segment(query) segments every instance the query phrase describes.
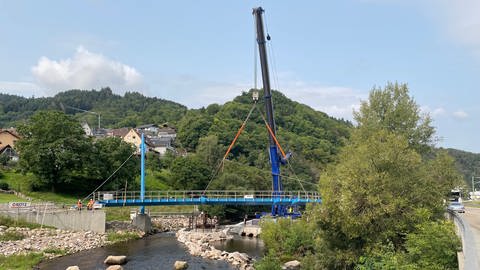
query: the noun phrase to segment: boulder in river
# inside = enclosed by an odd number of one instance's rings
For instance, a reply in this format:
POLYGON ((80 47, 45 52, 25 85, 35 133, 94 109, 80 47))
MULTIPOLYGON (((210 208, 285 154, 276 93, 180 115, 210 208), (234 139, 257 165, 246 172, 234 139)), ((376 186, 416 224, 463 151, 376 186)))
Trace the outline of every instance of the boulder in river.
POLYGON ((301 264, 298 260, 294 260, 292 261, 287 262, 283 265, 282 269, 289 270, 296 270, 300 269, 301 264))
POLYGON ((67 270, 79 270, 81 269, 77 266, 70 266, 65 269, 67 270))
POLYGON ((114 265, 120 265, 126 263, 127 259, 127 257, 123 255, 119 256, 114 256, 110 255, 112 256, 108 256, 104 261, 105 264, 114 265))
POLYGON ((109 266, 106 270, 123 270, 123 267, 120 265, 113 265, 109 266))
POLYGON ((188 263, 185 261, 176 261, 174 264, 174 269, 177 270, 183 270, 188 268, 188 263))

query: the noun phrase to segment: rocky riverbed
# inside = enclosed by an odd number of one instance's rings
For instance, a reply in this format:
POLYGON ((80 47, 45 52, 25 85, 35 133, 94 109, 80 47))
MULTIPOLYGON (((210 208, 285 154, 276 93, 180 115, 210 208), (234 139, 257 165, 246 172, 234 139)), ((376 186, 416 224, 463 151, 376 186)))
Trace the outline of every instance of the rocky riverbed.
POLYGON ((233 238, 224 231, 214 231, 208 232, 185 230, 187 229, 181 229, 176 234, 178 241, 184 244, 188 249, 190 254, 194 256, 200 256, 204 258, 215 260, 223 260, 227 261, 236 267, 237 269, 250 270, 254 269, 253 265, 254 261, 251 257, 244 253, 236 252, 229 252, 218 250, 213 246, 213 242, 218 241, 224 241, 233 238))
MULTIPOLYGON (((63 230, 59 229, 43 228, 32 229, 20 227, 12 227, 0 226, 0 235, 11 234, 24 237, 20 240, 0 241, 0 254, 7 256, 15 254, 25 254, 31 252, 42 252, 49 251, 60 250, 68 254, 103 246, 112 243, 107 240, 107 234, 96 233, 89 231, 84 232, 63 230)), ((137 231, 126 223, 120 222, 110 224, 110 231, 114 231, 119 234, 127 232, 135 232, 141 237, 144 233, 137 231)), ((51 255, 47 252, 46 257, 53 257, 57 256, 54 251, 51 255)))
POLYGON ((24 236, 24 239, 13 241, 4 241, 0 242, 0 254, 7 256, 15 254, 25 254, 31 252, 42 252, 46 250, 62 250, 68 253, 72 253, 97 247, 105 245, 107 242, 105 234, 100 234, 92 232, 75 232, 56 229, 48 229, 44 228, 40 229, 33 229, 17 227, 10 227, 0 226, 0 235, 11 233, 24 236))

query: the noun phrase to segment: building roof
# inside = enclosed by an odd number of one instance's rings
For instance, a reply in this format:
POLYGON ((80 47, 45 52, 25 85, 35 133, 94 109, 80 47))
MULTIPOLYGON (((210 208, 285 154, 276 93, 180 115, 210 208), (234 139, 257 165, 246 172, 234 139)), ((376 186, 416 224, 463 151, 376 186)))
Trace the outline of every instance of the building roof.
POLYGON ((174 134, 176 134, 176 130, 174 128, 168 127, 162 127, 164 128, 160 128, 158 131, 158 133, 174 134))
POLYGON ((14 149, 8 144, 7 145, 1 146, 0 147, 0 154, 1 154, 8 149, 14 149))
POLYGON ((124 138, 123 137, 128 133, 130 129, 125 127, 121 128, 115 129, 111 129, 109 132, 109 135, 116 137, 124 138))
POLYGON ((4 133, 8 133, 17 138, 20 139, 20 135, 15 131, 17 130, 12 128, 10 129, 0 129, 0 134, 4 133))
POLYGON ((154 124, 145 124, 147 125, 142 125, 135 128, 140 129, 144 129, 152 127, 157 127, 158 129, 158 125, 154 124))
POLYGON ((148 138, 149 145, 153 147, 167 147, 171 145, 171 138, 166 138, 157 137, 153 138, 148 138))

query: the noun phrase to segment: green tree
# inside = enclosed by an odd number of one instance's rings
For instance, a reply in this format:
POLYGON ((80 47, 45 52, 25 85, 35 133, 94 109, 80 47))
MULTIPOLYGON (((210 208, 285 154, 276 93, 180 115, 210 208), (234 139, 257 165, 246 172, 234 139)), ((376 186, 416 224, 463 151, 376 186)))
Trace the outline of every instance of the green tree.
POLYGON ((196 151, 198 157, 213 170, 216 169, 220 162, 223 157, 225 150, 223 146, 218 143, 218 137, 214 135, 210 135, 200 139, 196 151))
POLYGON ((415 102, 413 98, 409 96, 409 92, 407 84, 389 83, 383 88, 374 88, 370 93, 368 101, 363 101, 358 112, 354 112, 354 117, 357 122, 360 129, 367 137, 369 132, 373 132, 379 129, 384 129, 390 132, 404 136, 407 140, 410 146, 411 146, 422 154, 426 152, 430 149, 434 139, 433 137, 435 130, 431 125, 431 119, 428 114, 422 115, 419 107, 415 102))
POLYGON ((417 269, 452 269, 458 269, 457 256, 457 251, 461 250, 461 244, 459 239, 455 232, 454 226, 451 222, 443 220, 444 221, 430 222, 423 223, 417 226, 416 230, 408 235, 405 244, 407 261, 413 264, 417 265, 417 269))
MULTIPOLYGON (((317 245, 317 259, 322 268, 333 269, 353 268, 360 258, 372 250, 377 250, 387 245, 392 245, 394 251, 405 249, 406 236, 415 231, 418 225, 433 220, 442 219, 443 204, 442 200, 447 191, 458 178, 452 160, 441 153, 431 161, 426 154, 431 146, 434 131, 428 116, 420 116, 418 105, 409 97, 406 85, 389 84, 383 89, 372 89, 369 101, 363 102, 359 112, 354 115, 359 124, 358 128, 353 131, 350 142, 342 150, 338 158, 338 163, 329 167, 320 180, 320 189, 324 204, 317 209, 318 222, 321 233, 317 245)), ((395 255, 388 260, 396 261, 395 255)))
POLYGON ((201 190, 205 189, 208 183, 211 172, 207 166, 197 157, 193 155, 190 155, 186 157, 179 157, 175 159, 172 165, 171 170, 172 177, 171 178, 171 183, 172 188, 182 190, 201 190))
POLYGON ((39 111, 32 116, 28 122, 18 126, 18 132, 23 136, 16 146, 21 156, 20 165, 24 172, 30 171, 37 176, 40 186, 48 188, 54 191, 62 185, 68 184, 80 174, 91 150, 89 139, 85 137, 82 129, 79 123, 71 117, 59 111, 39 111))
POLYGON ((85 178, 90 180, 92 183, 89 188, 95 188, 110 176, 118 168, 120 168, 102 188, 105 190, 115 190, 124 186, 126 181, 130 185, 135 182, 135 178, 139 173, 139 158, 133 155, 136 147, 116 137, 109 137, 95 141, 93 150, 90 156, 90 161, 85 178))

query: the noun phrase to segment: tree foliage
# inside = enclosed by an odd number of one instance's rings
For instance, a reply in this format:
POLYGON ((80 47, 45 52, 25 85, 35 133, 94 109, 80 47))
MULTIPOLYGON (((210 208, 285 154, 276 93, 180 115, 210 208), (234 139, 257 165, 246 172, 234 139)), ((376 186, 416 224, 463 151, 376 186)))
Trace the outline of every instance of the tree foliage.
MULTIPOLYGON (((457 240, 450 225, 433 226, 443 219, 443 201, 448 193, 458 182, 460 177, 454 166, 453 159, 444 152, 437 152, 432 156, 433 130, 428 115, 421 116, 417 104, 409 97, 406 85, 396 84, 389 84, 383 89, 373 88, 368 101, 363 102, 359 111, 354 114, 359 126, 352 131, 350 139, 340 151, 335 164, 330 164, 322 174, 319 187, 322 197, 322 205, 313 208, 308 215, 316 225, 311 235, 316 236, 314 248, 311 255, 303 257, 307 269, 352 269, 357 266, 361 269, 421 269, 433 262, 428 258, 435 249, 428 249, 427 245, 439 245, 449 250, 443 254, 446 258, 438 264, 448 268, 456 250, 457 240), (436 228, 444 232, 448 237, 435 239, 436 228)), ((271 233, 280 234, 268 226, 265 226, 267 239, 274 242, 273 248, 280 251, 279 257, 294 254, 278 246, 286 239, 267 238, 271 233)))
POLYGON ((435 130, 431 124, 431 118, 427 115, 421 115, 419 106, 415 102, 413 98, 409 96, 408 86, 405 84, 393 83, 389 83, 383 88, 374 88, 370 93, 368 101, 363 101, 358 112, 354 112, 354 118, 358 123, 360 130, 367 133, 374 132, 379 129, 383 129, 406 138, 410 146, 421 153, 427 152, 434 141, 433 137, 435 130))
POLYGON ((53 190, 63 184, 68 184, 74 179, 76 175, 80 174, 89 154, 91 150, 89 140, 85 137, 82 129, 76 120, 70 116, 58 111, 40 111, 31 117, 30 121, 18 127, 18 131, 22 137, 16 146, 22 157, 19 161, 23 171, 29 171, 36 175, 41 184, 50 188, 53 190))

